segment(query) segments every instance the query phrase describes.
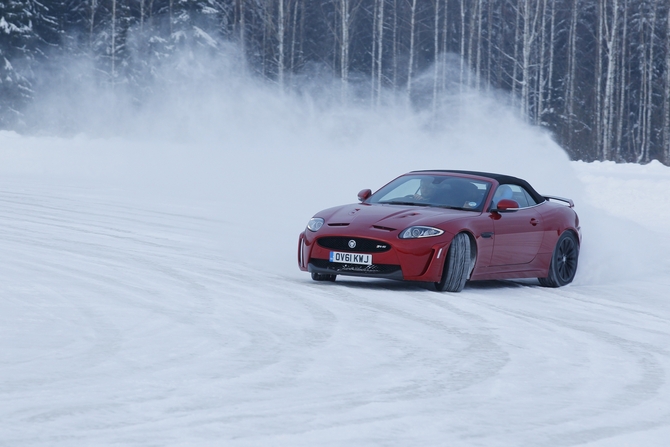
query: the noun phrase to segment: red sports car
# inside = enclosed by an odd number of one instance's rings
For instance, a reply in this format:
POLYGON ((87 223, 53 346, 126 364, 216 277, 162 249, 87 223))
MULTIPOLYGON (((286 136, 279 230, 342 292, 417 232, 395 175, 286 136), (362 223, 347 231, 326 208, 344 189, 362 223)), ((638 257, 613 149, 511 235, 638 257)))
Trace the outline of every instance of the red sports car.
POLYGON ((334 281, 337 275, 342 275, 433 282, 438 291, 460 292, 467 281, 521 278, 538 278, 542 286, 557 287, 571 283, 577 270, 581 236, 579 221, 571 199, 539 195, 526 181, 511 176, 481 172, 436 170, 410 172, 395 179, 373 194, 367 188, 358 194, 359 203, 326 209, 316 214, 299 237, 298 262, 301 270, 311 272, 312 278, 318 281, 334 281))

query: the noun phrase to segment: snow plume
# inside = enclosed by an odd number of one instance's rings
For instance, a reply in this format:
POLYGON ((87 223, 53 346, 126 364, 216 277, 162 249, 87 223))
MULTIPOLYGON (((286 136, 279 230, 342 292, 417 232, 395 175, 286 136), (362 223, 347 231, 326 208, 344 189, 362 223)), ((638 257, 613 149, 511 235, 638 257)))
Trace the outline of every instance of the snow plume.
MULTIPOLYGON (((546 190, 555 190, 550 173, 562 168, 566 176, 571 172, 567 156, 548 134, 521 122, 514 111, 498 98, 455 87, 453 81, 438 99, 436 113, 432 113, 432 67, 417 79, 410 107, 403 93, 384 92, 381 106, 370 107, 369 81, 352 81, 347 99, 343 104, 340 81, 332 78, 314 78, 320 75, 318 68, 291 81, 295 86, 281 90, 276 84, 261 80, 243 62, 237 49, 231 45, 221 45, 217 54, 195 49, 184 50, 170 59, 156 62, 152 84, 130 89, 128 82, 102 83, 88 62, 67 60, 51 77, 53 83, 44 86, 42 97, 26 115, 42 131, 58 135, 85 135, 89 138, 123 138, 130 147, 141 141, 152 141, 130 151, 120 148, 114 156, 120 159, 145 153, 152 159, 181 156, 177 166, 180 170, 191 164, 199 171, 203 156, 214 164, 227 163, 234 157, 259 160, 248 156, 252 151, 261 158, 295 159, 299 163, 287 163, 287 168, 301 169, 304 162, 325 157, 343 161, 338 173, 350 172, 359 180, 363 172, 375 188, 391 176, 411 169, 446 168, 500 171, 525 177, 536 184, 546 182, 546 190)), ((567 182, 563 177, 555 185, 563 187, 567 182)))
MULTIPOLYGON (((27 115, 48 131, 71 136, 23 137, 8 133, 0 134, 0 170, 7 173, 39 173, 42 177, 112 186, 155 200, 207 206, 225 220, 234 219, 240 235, 254 237, 260 243, 279 240, 277 260, 292 271, 296 235, 316 210, 355 200, 357 191, 364 188, 377 189, 395 176, 414 169, 464 169, 506 173, 527 179, 540 193, 572 197, 583 218, 585 240, 582 270, 593 271, 595 265, 602 274, 583 279, 587 282, 639 273, 634 262, 616 256, 607 248, 612 240, 623 239, 622 249, 639 256, 635 247, 647 246, 649 241, 624 238, 632 229, 589 208, 583 196, 583 186, 565 153, 547 133, 520 120, 517 113, 495 94, 482 94, 453 84, 433 103, 431 69, 418 78, 410 106, 402 93, 385 92, 381 107, 369 106, 369 81, 351 84, 348 101, 343 102, 340 81, 304 76, 293 80, 294 87, 281 89, 275 84, 259 80, 243 62, 235 47, 222 45, 215 58, 191 49, 155 67, 154 83, 134 92, 124 84, 101 86, 86 63, 67 64, 52 78, 58 80, 27 115), (273 234, 265 235, 268 216, 283 216, 282 222, 272 222, 273 234), (607 222, 607 238, 595 238, 607 222)), ((227 250, 244 251, 248 247, 221 241, 227 250)))

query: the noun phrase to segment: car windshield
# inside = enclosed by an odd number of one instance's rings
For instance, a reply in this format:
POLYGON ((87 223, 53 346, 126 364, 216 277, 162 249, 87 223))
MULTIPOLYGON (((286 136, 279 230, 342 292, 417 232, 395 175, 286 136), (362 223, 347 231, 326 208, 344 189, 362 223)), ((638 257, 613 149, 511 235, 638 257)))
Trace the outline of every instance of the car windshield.
POLYGON ((397 178, 372 195, 366 202, 369 203, 440 207, 466 210, 481 211, 491 186, 489 182, 481 180, 446 175, 412 174, 397 178))

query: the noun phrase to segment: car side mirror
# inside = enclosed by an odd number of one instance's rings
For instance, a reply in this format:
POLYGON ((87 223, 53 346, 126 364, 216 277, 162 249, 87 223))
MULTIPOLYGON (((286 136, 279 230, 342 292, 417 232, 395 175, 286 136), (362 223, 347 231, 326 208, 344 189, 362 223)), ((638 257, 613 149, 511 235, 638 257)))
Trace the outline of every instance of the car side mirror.
POLYGON ((518 210, 519 209, 519 205, 516 201, 509 199, 502 199, 497 203, 497 207, 491 211, 504 212, 513 212, 518 210))
POLYGON ((371 196, 372 193, 370 189, 362 189, 358 194, 358 200, 362 202, 364 201, 371 196))

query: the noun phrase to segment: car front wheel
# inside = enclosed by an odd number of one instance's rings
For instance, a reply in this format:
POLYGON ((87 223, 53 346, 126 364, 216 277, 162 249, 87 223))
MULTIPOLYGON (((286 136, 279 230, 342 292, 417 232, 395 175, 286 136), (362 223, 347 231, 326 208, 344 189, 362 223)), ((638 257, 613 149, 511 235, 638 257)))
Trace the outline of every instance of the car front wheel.
POLYGON ((555 288, 566 285, 572 282, 577 271, 579 252, 579 244, 574 234, 570 231, 565 231, 559 238, 553 252, 547 278, 539 278, 539 281, 542 286, 555 288))
POLYGON ((472 261, 470 239, 466 233, 459 233, 453 239, 448 251, 441 280, 434 284, 437 291, 459 292, 463 289, 468 277, 472 261))

